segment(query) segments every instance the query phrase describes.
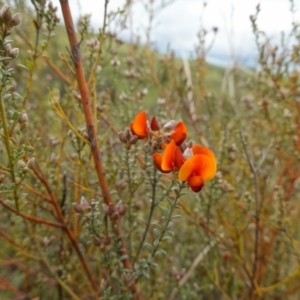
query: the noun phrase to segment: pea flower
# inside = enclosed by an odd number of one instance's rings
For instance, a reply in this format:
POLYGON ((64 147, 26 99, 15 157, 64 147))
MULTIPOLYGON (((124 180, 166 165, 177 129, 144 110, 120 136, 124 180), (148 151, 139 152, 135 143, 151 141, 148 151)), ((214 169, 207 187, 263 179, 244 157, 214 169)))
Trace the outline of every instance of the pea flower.
POLYGON ((186 181, 189 187, 195 192, 199 192, 204 185, 204 182, 211 179, 215 176, 217 169, 216 159, 214 153, 208 148, 199 146, 197 144, 191 147, 184 147, 181 145, 187 136, 187 129, 184 123, 173 120, 166 123, 162 128, 154 116, 149 124, 146 112, 142 111, 137 114, 130 126, 131 133, 138 139, 144 139, 149 138, 151 144, 152 144, 153 149, 164 150, 161 152, 156 152, 152 155, 156 168, 163 173, 178 172, 178 179, 182 181, 186 181))
POLYGON ((188 184, 194 192, 198 192, 204 187, 204 182, 211 179, 215 176, 217 168, 216 158, 213 152, 209 149, 205 147, 202 147, 198 145, 194 145, 192 148, 193 155, 188 158, 183 164, 180 169, 178 175, 178 179, 182 181, 187 181, 188 184))
POLYGON ((187 135, 187 128, 183 122, 177 122, 173 120, 167 123, 163 128, 161 132, 159 132, 160 126, 155 116, 152 118, 150 124, 147 119, 147 115, 145 111, 143 111, 138 113, 135 117, 133 121, 130 125, 131 132, 135 135, 140 139, 144 139, 149 137, 151 132, 158 131, 161 136, 170 137, 168 138, 175 141, 176 145, 180 145, 185 139, 187 135))

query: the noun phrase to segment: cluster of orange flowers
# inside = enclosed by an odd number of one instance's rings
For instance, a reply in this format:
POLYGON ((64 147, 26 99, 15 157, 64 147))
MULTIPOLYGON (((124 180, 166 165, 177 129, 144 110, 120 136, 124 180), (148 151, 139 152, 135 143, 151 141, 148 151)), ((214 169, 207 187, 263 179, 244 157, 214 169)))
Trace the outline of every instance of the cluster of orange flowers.
POLYGON ((187 136, 187 128, 183 122, 170 121, 162 127, 162 129, 155 116, 154 116, 149 124, 146 112, 143 111, 138 113, 130 125, 130 129, 133 136, 139 139, 149 139, 154 149, 159 151, 152 154, 156 166, 158 170, 164 173, 174 172, 178 172, 178 179, 182 181, 186 181, 190 187, 194 192, 199 192, 202 188, 206 180, 212 179, 215 175, 217 168, 216 158, 213 152, 209 149, 198 145, 184 142, 187 136))

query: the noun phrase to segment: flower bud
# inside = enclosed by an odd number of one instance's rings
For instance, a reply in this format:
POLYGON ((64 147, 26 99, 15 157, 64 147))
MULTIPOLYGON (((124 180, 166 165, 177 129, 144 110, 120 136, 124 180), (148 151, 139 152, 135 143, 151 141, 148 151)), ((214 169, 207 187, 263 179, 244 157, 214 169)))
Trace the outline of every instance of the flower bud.
POLYGON ((81 214, 82 212, 83 214, 83 210, 84 211, 82 206, 78 203, 73 203, 73 207, 75 211, 76 212, 81 214))
POLYGON ((136 144, 139 138, 137 137, 139 136, 132 136, 129 141, 130 146, 131 145, 136 144))
POLYGON ((19 113, 18 121, 20 125, 20 129, 22 130, 25 129, 28 125, 28 117, 27 113, 19 113))
POLYGON ((99 237, 95 236, 93 238, 93 244, 96 246, 101 246, 102 245, 102 241, 99 237))
POLYGON ((132 136, 132 134, 129 128, 128 127, 126 128, 124 133, 127 140, 131 140, 130 139, 132 136))
POLYGON ((152 131, 158 131, 160 129, 160 125, 156 117, 153 117, 151 121, 150 127, 152 131))
POLYGON ((125 188, 127 184, 127 180, 125 179, 121 179, 117 181, 116 181, 115 185, 117 189, 121 190, 125 188))
POLYGON ((19 113, 18 122, 21 123, 28 123, 28 117, 27 113, 19 113))
POLYGON ((9 56, 13 59, 17 58, 19 54, 19 48, 14 48, 9 52, 9 56))
POLYGON ((174 120, 172 120, 168 122, 163 126, 163 129, 168 130, 170 130, 174 129, 178 122, 174 120))
POLYGON ((22 15, 21 13, 17 13, 15 14, 11 17, 11 19, 10 26, 12 27, 20 25, 22 21, 22 15))
POLYGON ((111 244, 112 239, 111 235, 107 235, 107 237, 106 235, 103 242, 104 244, 105 245, 107 246, 111 244))
POLYGON ((22 160, 18 160, 17 164, 20 169, 22 169, 26 168, 26 163, 22 160))
POLYGON ((90 204, 83 195, 80 200, 80 204, 84 210, 89 210, 91 209, 91 205, 90 204))
POLYGON ((52 242, 53 241, 53 237, 48 238, 46 235, 42 240, 41 243, 44 247, 48 247, 52 242))
POLYGON ((116 207, 115 205, 116 210, 120 216, 122 216, 126 213, 127 207, 124 205, 123 204, 121 199, 116 205, 116 207))
POLYGON ((12 48, 10 43, 5 43, 3 46, 4 51, 7 56, 10 56, 10 51, 11 53, 12 48))
POLYGON ((9 24, 10 23, 12 18, 12 14, 10 6, 9 6, 5 4, 1 9, 0 13, 0 17, 3 22, 7 24, 9 24))
POLYGON ((30 158, 27 162, 27 168, 32 169, 35 167, 36 161, 35 163, 35 158, 34 157, 30 158))
POLYGON ((122 132, 121 131, 118 135, 121 142, 123 143, 127 143, 127 140, 125 134, 122 132))
POLYGON ((73 203, 74 210, 78 213, 80 213, 80 214, 91 209, 91 205, 90 204, 86 199, 86 198, 82 196, 79 203, 73 203))
POLYGON ((120 219, 120 215, 116 210, 115 212, 111 214, 111 220, 117 221, 116 220, 120 219))
POLYGON ((223 254, 223 258, 226 262, 230 257, 230 253, 226 252, 224 252, 223 254))

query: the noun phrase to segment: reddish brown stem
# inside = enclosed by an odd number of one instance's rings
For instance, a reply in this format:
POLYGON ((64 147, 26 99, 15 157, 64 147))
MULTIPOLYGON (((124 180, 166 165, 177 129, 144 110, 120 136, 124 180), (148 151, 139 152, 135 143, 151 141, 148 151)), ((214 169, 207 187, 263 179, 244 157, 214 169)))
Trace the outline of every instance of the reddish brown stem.
MULTIPOLYGON (((83 65, 80 52, 80 45, 78 44, 74 25, 68 0, 60 0, 61 8, 69 41, 71 49, 70 53, 74 64, 79 91, 81 96, 81 100, 85 117, 86 125, 93 159, 99 183, 105 203, 110 206, 114 204, 113 203, 107 181, 105 175, 104 167, 102 163, 99 146, 98 145, 98 138, 91 105, 88 87, 85 77, 83 65)), ((121 242, 120 254, 126 258, 123 261, 123 267, 129 270, 132 270, 132 266, 128 256, 126 245, 123 236, 119 220, 117 221, 112 220, 114 230, 116 235, 121 242)), ((136 296, 137 300, 141 297, 138 295, 136 286, 132 286, 132 291, 136 296)))
POLYGON ((78 44, 75 32, 75 28, 73 22, 69 4, 67 0, 60 0, 63 15, 66 29, 71 49, 71 57, 73 61, 76 73, 76 77, 81 97, 81 100, 83 108, 91 150, 95 165, 95 168, 104 199, 105 203, 108 205, 112 204, 112 202, 107 182, 105 177, 105 173, 101 158, 96 129, 94 120, 93 119, 93 113, 90 101, 88 87, 86 83, 82 61, 80 55, 80 47, 78 44))
POLYGON ((48 58, 46 57, 44 57, 44 59, 49 66, 63 81, 69 85, 71 85, 72 82, 71 81, 57 66, 48 58))
POLYGON ((7 204, 4 200, 0 199, 0 204, 2 205, 9 210, 17 215, 18 215, 25 219, 29 220, 36 223, 43 224, 49 226, 60 228, 64 228, 65 225, 61 223, 58 223, 49 221, 35 217, 31 215, 26 214, 21 212, 19 212, 14 208, 7 204))
POLYGON ((26 293, 23 292, 14 287, 11 283, 2 277, 0 277, 0 287, 3 287, 6 291, 8 290, 15 293, 16 294, 20 297, 24 298, 22 299, 26 298, 26 293))
POLYGON ((0 236, 7 241, 16 247, 20 248, 20 247, 11 237, 7 235, 4 231, 0 230, 0 236))
POLYGON ((73 233, 66 223, 63 214, 56 198, 47 180, 40 170, 39 170, 37 166, 31 166, 31 168, 38 179, 42 182, 46 189, 49 195, 57 217, 60 221, 60 222, 64 224, 63 228, 72 244, 77 254, 88 277, 92 287, 96 292, 100 294, 100 291, 98 285, 95 280, 86 261, 86 260, 81 251, 77 241, 73 233))

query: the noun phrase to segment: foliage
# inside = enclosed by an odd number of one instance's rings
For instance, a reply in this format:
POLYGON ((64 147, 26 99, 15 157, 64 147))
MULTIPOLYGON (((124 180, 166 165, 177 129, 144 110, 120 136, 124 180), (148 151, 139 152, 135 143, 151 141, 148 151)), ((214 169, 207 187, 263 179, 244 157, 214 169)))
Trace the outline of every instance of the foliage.
MULTIPOLYGON (((300 140, 299 59, 300 39, 298 23, 293 23, 289 38, 283 34, 281 44, 274 45, 257 25, 259 6, 250 18, 259 51, 257 72, 237 66, 227 70, 207 65, 206 56, 211 44, 204 28, 200 30, 194 60, 180 60, 172 53, 160 54, 150 49, 151 21, 146 33, 148 43, 143 45, 133 39, 130 44, 118 40, 118 29, 108 32, 106 26, 115 19, 120 26, 130 16, 125 12, 108 13, 108 1, 105 1, 105 24, 97 34, 91 29, 88 15, 77 23, 78 44, 68 25, 69 48, 65 31, 58 23, 57 10, 48 1, 32 0, 33 8, 24 1, 16 1, 8 6, 3 4, 0 14, 0 64, 1 68, 0 105, 0 199, 1 221, 0 225, 1 249, 0 291, 1 299, 271 299, 291 299, 299 293, 299 233, 298 226, 300 182, 300 140), (167 174, 157 170, 152 157, 154 146, 150 146, 147 134, 139 140, 129 128, 138 112, 145 110, 164 124, 171 120, 182 120, 187 126, 188 134, 195 142, 213 150, 217 158, 218 172, 197 194, 183 181, 179 181, 173 169, 167 174)), ((62 9, 67 10, 68 4, 62 0, 62 9)), ((217 29, 211 33, 213 41, 217 29)), ((150 1, 152 5, 161 1, 150 1)))

